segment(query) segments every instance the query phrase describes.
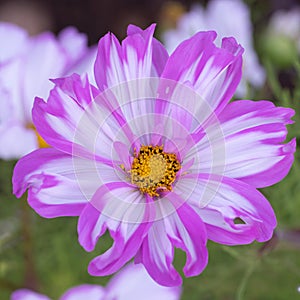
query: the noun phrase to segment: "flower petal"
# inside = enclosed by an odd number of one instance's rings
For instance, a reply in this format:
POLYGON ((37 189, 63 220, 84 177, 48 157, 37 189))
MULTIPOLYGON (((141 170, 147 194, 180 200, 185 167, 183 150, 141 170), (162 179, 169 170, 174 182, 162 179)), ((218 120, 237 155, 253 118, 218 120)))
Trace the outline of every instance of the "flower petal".
POLYGON ((167 237, 165 226, 163 221, 156 221, 149 230, 147 235, 143 242, 135 260, 136 263, 142 263, 152 278, 159 284, 165 286, 178 286, 182 284, 182 280, 180 276, 174 267, 172 263, 174 256, 174 250, 172 246, 171 242, 167 237))
POLYGON ((8 120, 17 120, 25 125, 27 123, 31 121, 31 116, 29 120, 28 118, 29 112, 24 112, 23 101, 23 92, 21 88, 23 79, 22 76, 23 76, 22 71, 24 67, 24 59, 22 56, 18 56, 2 66, 0 66, 0 93, 1 99, 6 99, 1 101, 1 122, 4 122, 8 120))
POLYGON ((220 111, 228 102, 232 97, 241 78, 242 64, 242 56, 243 50, 241 46, 237 44, 233 38, 224 38, 222 44, 221 48, 217 48, 213 42, 216 37, 216 33, 212 31, 200 32, 196 34, 191 38, 181 43, 176 49, 170 57, 163 72, 162 77, 168 79, 183 83, 188 82, 205 102, 209 105, 210 111, 203 112, 203 110, 193 112, 199 116, 204 113, 208 116, 213 112, 220 111))
MULTIPOLYGON (((251 14, 248 5, 242 1, 233 1, 229 0, 225 1, 220 1, 216 0, 214 1, 210 1, 207 7, 206 14, 206 27, 217 31, 219 37, 234 36, 235 38, 245 49, 243 57, 243 78, 236 91, 236 95, 246 95, 247 86, 247 82, 251 83, 254 87, 260 87, 264 84, 265 78, 265 73, 263 69, 259 64, 258 58, 253 46, 253 32, 251 20, 251 14), (235 19, 232 18, 232 10, 235 14, 235 19)), ((202 27, 202 31, 206 29, 202 27)))
POLYGON ((49 78, 55 78, 62 75, 67 63, 67 58, 66 54, 55 38, 51 33, 44 33, 29 40, 29 48, 24 59, 23 71, 22 75, 24 91, 23 98, 24 111, 27 115, 27 119, 31 120, 31 112, 33 101, 36 96, 44 98, 48 96, 49 91, 53 85, 49 80, 49 78))
POLYGON ((89 274, 97 276, 104 276, 114 273, 135 255, 141 244, 144 237, 147 233, 153 217, 150 207, 147 203, 150 199, 147 200, 136 188, 124 182, 115 182, 103 185, 97 190, 92 199, 80 216, 78 226, 79 241, 84 248, 88 251, 93 250, 99 237, 108 229, 114 241, 113 246, 103 254, 93 259, 89 265, 89 274))
POLYGON ((7 122, 4 126, 0 126, 0 157, 6 160, 13 159, 17 159, 27 154, 37 148, 38 144, 37 140, 36 135, 33 130, 28 129, 24 128, 24 126, 18 122, 12 122, 7 122))
POLYGON ((1 41, 5 41, 5 43, 2 43, 1 48, 0 62, 0 66, 16 56, 22 53, 26 47, 26 40, 28 35, 26 31, 22 28, 16 25, 4 22, 0 22, 0 39, 1 41))
POLYGON ((10 300, 51 300, 47 296, 34 292, 28 289, 21 289, 14 291, 11 295, 11 296, 10 300))
POLYGON ((165 287, 158 284, 151 278, 145 269, 142 264, 129 264, 116 274, 110 281, 106 288, 107 294, 108 299, 128 300, 126 299, 137 300, 143 299, 146 300, 156 299, 171 300, 175 300, 180 299, 181 287, 165 287))
POLYGON ((129 26, 128 30, 129 34, 121 44, 114 35, 108 34, 102 38, 99 42, 98 52, 95 64, 95 76, 98 87, 100 91, 106 91, 102 97, 112 106, 111 111, 117 111, 120 116, 125 120, 134 122, 135 118, 144 114, 154 112, 154 103, 157 93, 157 86, 159 78, 168 56, 164 48, 153 36, 155 25, 152 25, 144 31, 134 26, 129 26))
POLYGON ((79 33, 76 28, 72 27, 67 27, 59 33, 58 40, 60 44, 64 50, 67 54, 68 59, 68 63, 64 72, 64 76, 71 75, 74 73, 81 74, 87 73, 88 75, 89 82, 95 85, 94 72, 94 63, 96 58, 97 50, 95 45, 89 48, 87 46, 87 37, 84 33, 79 33))
MULTIPOLYGON (((164 46, 161 42, 154 38, 153 37, 152 43, 152 47, 153 47, 152 51, 153 53, 152 58, 153 62, 153 68, 154 68, 151 73, 152 76, 159 76, 161 75, 169 56, 164 46)), ((143 30, 137 26, 130 24, 128 27, 127 32, 128 36, 131 35, 138 34, 142 35, 146 40, 149 33, 152 29, 152 25, 145 30, 143 30)))
POLYGON ((265 80, 265 73, 263 69, 259 64, 258 58, 254 50, 253 43, 253 33, 249 8, 243 1, 221 0, 212 0, 207 3, 205 10, 200 4, 193 5, 188 13, 183 14, 178 20, 176 29, 168 30, 162 33, 162 39, 168 51, 172 50, 172 52, 179 43, 195 34, 196 32, 201 31, 213 30, 217 32, 216 45, 220 46, 222 37, 234 37, 245 49, 243 56, 243 76, 241 82, 237 88, 236 95, 246 95, 247 89, 247 83, 251 83, 253 86, 258 87, 262 86, 265 80), (235 18, 232 18, 232 13, 234 11, 235 18))
POLYGON ((67 63, 66 68, 69 68, 86 54, 88 51, 87 42, 88 44, 87 36, 83 33, 79 33, 77 29, 74 27, 69 26, 62 30, 59 34, 58 39, 59 43, 63 48, 66 54, 68 61, 68 65, 67 63))
MULTIPOLYGON (((72 152, 72 141, 74 138, 74 133, 76 129, 78 120, 82 118, 83 110, 81 105, 69 96, 70 92, 67 94, 58 86, 51 90, 47 103, 40 98, 36 98, 34 104, 32 112, 32 116, 34 124, 40 134, 48 144, 56 148, 71 154, 72 152)), ((70 88, 73 88, 73 86, 69 83, 70 88)), ((74 75, 73 79, 76 80, 74 75)))
POLYGON ((112 150, 112 146, 117 134, 119 134, 119 139, 127 143, 127 138, 124 132, 119 130, 120 126, 114 115, 105 104, 99 101, 93 101, 93 97, 96 92, 95 88, 90 85, 86 77, 81 78, 78 74, 74 74, 67 78, 53 80, 56 84, 55 88, 51 91, 48 101, 44 102, 42 99, 36 98, 32 113, 34 123, 38 131, 48 144, 60 150, 77 156, 86 157, 92 159, 99 159, 104 163, 112 165, 110 154, 112 150))
POLYGON ((285 177, 291 168, 294 158, 294 154, 296 146, 295 139, 284 145, 287 133, 286 125, 292 123, 290 118, 295 114, 292 109, 280 107, 275 107, 273 103, 266 101, 248 101, 244 100, 231 102, 222 112, 219 116, 222 131, 224 135, 226 156, 224 176, 236 178, 256 187, 265 187, 277 183, 285 177))
POLYGON ((135 79, 159 76, 168 56, 162 45, 157 40, 153 39, 153 36, 155 25, 152 25, 143 31, 137 27, 131 25, 128 29, 128 36, 124 40, 121 46, 117 39, 113 34, 109 33, 99 40, 98 52, 95 64, 95 77, 100 91, 135 79))
POLYGON ((60 300, 80 300, 84 299, 93 300, 100 300, 105 299, 106 291, 105 293, 105 288, 101 287, 102 286, 88 284, 84 284, 72 288, 70 289, 66 292, 60 297, 60 300))
POLYGON ((180 178, 174 190, 175 192, 179 193, 181 197, 188 199, 187 203, 195 209, 204 222, 207 229, 208 238, 216 242, 231 245, 252 243, 255 240, 262 242, 269 240, 272 237, 273 231, 276 226, 276 218, 271 206, 265 197, 252 186, 241 181, 217 175, 209 174, 190 174, 180 178))
POLYGON ((138 255, 136 261, 143 263, 152 278, 158 283, 165 286, 179 286, 182 282, 181 277, 174 268, 172 264, 174 256, 174 247, 180 248, 186 252, 187 258, 183 271, 186 277, 199 275, 206 266, 208 259, 208 255, 206 247, 206 230, 201 219, 192 208, 185 204, 179 196, 173 193, 168 193, 165 200, 172 202, 173 205, 177 207, 176 211, 160 220, 156 220, 150 229, 147 236, 144 240, 138 255))
POLYGON ((101 174, 107 178, 100 177, 102 165, 99 165, 100 169, 95 166, 95 162, 74 157, 51 148, 43 148, 35 151, 20 159, 15 167, 13 177, 13 192, 18 198, 24 193, 27 188, 29 189, 28 196, 28 202, 41 216, 49 218, 61 216, 75 216, 79 215, 94 193, 97 189, 106 179, 109 181, 115 181, 117 177, 112 169, 107 170, 109 174, 101 174))
POLYGON ((88 78, 88 80, 92 85, 96 86, 96 84, 94 76, 94 64, 96 59, 97 51, 97 46, 93 46, 89 48, 89 49, 81 59, 77 62, 71 66, 65 74, 65 76, 68 76, 74 74, 72 73, 81 74, 87 74, 88 78))

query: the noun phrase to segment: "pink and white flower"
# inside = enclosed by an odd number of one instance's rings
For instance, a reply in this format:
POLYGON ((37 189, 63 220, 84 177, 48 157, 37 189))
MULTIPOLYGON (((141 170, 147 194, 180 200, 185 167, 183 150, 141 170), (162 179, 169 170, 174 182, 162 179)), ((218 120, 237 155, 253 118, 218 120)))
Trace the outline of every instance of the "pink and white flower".
MULTIPOLYGON (((155 299, 170 300, 176 300, 180 299, 181 291, 181 287, 166 287, 158 285, 148 274, 142 265, 136 265, 130 264, 123 269, 111 279, 106 287, 98 286, 100 285, 84 284, 71 288, 64 293, 60 298, 60 300, 80 300, 84 299, 93 300, 138 300, 142 299, 149 300, 155 299)), ((11 300, 51 300, 46 296, 27 289, 20 289, 12 293, 11 300)))
MULTIPOLYGON (((57 38, 51 32, 45 32, 36 36, 29 36, 25 30, 13 24, 0 22, 0 40, 2 41, 0 51, 0 158, 5 159, 13 159, 18 158, 38 148, 42 144, 42 140, 38 138, 32 124, 31 111, 35 95, 46 98, 54 84, 49 79, 63 76, 78 71, 84 71, 92 74, 92 60, 95 56, 96 49, 89 49, 87 46, 87 39, 85 35, 78 33, 76 29, 71 27, 64 29, 57 38)), ((89 77, 93 81, 93 75, 89 77)))
POLYGON ((39 98, 34 99, 33 121, 39 133, 52 148, 39 149, 20 159, 15 168, 13 178, 14 194, 19 198, 28 188, 28 202, 37 213, 46 218, 65 216, 79 216, 78 228, 79 242, 88 251, 92 251, 100 237, 108 230, 114 242, 111 248, 91 261, 88 268, 90 274, 100 276, 112 274, 133 258, 136 263, 142 263, 152 278, 161 285, 170 286, 182 285, 181 277, 173 266, 174 248, 179 248, 186 252, 186 263, 182 271, 188 277, 200 274, 208 262, 207 239, 227 245, 249 244, 255 240, 262 242, 270 239, 276 224, 276 218, 268 201, 256 188, 272 185, 285 177, 292 165, 295 148, 295 139, 285 144, 287 132, 286 125, 292 123, 293 109, 278 107, 268 101, 241 100, 229 103, 241 78, 243 48, 232 38, 224 38, 219 49, 214 43, 217 34, 212 31, 198 33, 178 46, 170 57, 162 45, 153 37, 154 25, 144 30, 132 25, 128 28, 128 35, 121 45, 114 35, 109 33, 100 39, 94 68, 97 87, 92 86, 86 77, 77 75, 54 80, 56 85, 51 92, 47 102, 39 98))
POLYGON ((259 62, 253 46, 253 32, 249 8, 240 0, 211 0, 205 9, 199 5, 194 5, 190 11, 182 16, 178 21, 176 29, 168 30, 162 33, 163 42, 170 53, 183 41, 189 38, 198 31, 215 30, 218 34, 216 42, 220 46, 223 37, 233 36, 245 49, 243 63, 243 74, 242 79, 235 94, 239 97, 244 97, 247 93, 247 84, 249 83, 257 88, 261 87, 264 83, 265 79, 265 73, 259 62))

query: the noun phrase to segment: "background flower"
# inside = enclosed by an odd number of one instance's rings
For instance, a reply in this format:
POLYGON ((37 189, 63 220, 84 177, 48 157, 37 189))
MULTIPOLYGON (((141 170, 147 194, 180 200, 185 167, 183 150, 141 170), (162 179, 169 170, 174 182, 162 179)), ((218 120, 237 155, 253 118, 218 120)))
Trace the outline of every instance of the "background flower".
POLYGON ((257 88, 263 86, 265 79, 265 73, 259 62, 253 46, 253 33, 250 12, 246 4, 239 0, 210 0, 205 10, 199 5, 194 5, 190 11, 182 16, 178 21, 176 29, 168 30, 162 33, 163 42, 170 53, 177 47, 180 42, 190 37, 198 31, 213 30, 219 33, 216 41, 217 45, 221 45, 222 38, 232 36, 242 45, 245 50, 243 57, 243 75, 242 80, 237 89, 236 94, 239 97, 247 95, 247 82, 257 88))
POLYGON ((32 124, 31 113, 33 102, 35 96, 47 97, 53 84, 49 79, 54 78, 72 73, 76 71, 81 72, 88 72, 91 80, 93 82, 92 63, 95 54, 95 50, 87 48, 87 40, 85 35, 78 33, 76 29, 71 27, 67 28, 61 32, 57 39, 51 32, 45 32, 34 37, 29 36, 25 30, 15 25, 2 22, 0 25, 0 39, 5 42, 0 50, 0 157, 3 159, 13 159, 18 158, 43 145, 43 141, 38 138, 32 124))
MULTIPOLYGON (((151 279, 142 265, 136 265, 130 264, 123 269, 111 279, 106 287, 104 287, 97 285, 89 285, 87 284, 74 287, 65 292, 60 298, 60 300, 81 300, 85 299, 92 300, 126 300, 130 299, 132 300, 149 299, 176 300, 180 299, 181 291, 181 287, 164 287, 159 285, 151 279)), ((11 296, 11 300, 49 300, 49 298, 45 296, 26 289, 21 289, 14 292, 11 296)))

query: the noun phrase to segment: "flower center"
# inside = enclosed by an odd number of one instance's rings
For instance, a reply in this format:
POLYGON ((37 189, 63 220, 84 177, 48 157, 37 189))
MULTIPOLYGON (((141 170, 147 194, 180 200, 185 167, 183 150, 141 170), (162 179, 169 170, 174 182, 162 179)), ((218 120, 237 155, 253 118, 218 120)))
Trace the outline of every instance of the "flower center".
POLYGON ((143 193, 147 193, 151 197, 155 196, 159 196, 158 190, 165 190, 172 191, 172 184, 175 180, 176 174, 181 167, 180 163, 177 159, 176 154, 172 153, 167 153, 163 152, 163 147, 157 146, 142 146, 137 156, 135 152, 133 161, 131 171, 130 169, 131 177, 131 182, 139 187, 140 191, 143 193))

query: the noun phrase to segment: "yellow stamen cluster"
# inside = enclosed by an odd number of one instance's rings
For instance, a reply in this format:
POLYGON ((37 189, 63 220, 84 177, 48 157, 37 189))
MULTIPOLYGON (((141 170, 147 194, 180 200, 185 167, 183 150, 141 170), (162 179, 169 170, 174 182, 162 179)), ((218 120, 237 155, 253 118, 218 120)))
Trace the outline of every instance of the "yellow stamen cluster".
POLYGON ((174 153, 167 153, 163 152, 163 147, 159 146, 141 146, 138 156, 135 152, 135 155, 130 172, 131 176, 131 183, 137 185, 142 193, 147 193, 150 197, 159 196, 158 190, 165 190, 172 191, 172 184, 175 180, 176 176, 176 173, 180 170, 181 166, 174 153))

